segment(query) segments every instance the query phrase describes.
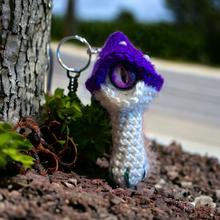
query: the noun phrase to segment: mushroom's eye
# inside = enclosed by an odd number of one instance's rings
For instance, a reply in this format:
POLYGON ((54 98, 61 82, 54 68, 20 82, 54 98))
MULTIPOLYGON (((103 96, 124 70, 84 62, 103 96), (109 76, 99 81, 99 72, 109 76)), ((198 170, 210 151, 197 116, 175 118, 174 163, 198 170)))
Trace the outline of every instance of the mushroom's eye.
POLYGON ((110 79, 113 84, 117 87, 123 89, 128 89, 132 87, 136 81, 136 74, 131 71, 127 70, 121 65, 116 65, 118 66, 114 67, 110 73, 110 79))

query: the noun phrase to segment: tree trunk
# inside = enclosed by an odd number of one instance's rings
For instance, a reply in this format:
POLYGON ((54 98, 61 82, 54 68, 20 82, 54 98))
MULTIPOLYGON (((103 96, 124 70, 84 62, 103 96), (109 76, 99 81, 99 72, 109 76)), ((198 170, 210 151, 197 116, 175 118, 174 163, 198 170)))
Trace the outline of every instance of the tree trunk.
POLYGON ((50 38, 51 18, 52 0, 0 0, 0 121, 6 121, 11 123, 14 125, 24 116, 29 115, 39 122, 42 115, 42 106, 44 99, 44 81, 46 72, 49 66, 49 48, 50 38))

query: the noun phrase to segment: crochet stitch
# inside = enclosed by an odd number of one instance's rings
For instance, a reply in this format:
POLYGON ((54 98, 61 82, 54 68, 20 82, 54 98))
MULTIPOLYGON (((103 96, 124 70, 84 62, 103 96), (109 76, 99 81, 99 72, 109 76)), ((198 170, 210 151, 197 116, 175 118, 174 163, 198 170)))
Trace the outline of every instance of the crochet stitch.
POLYGON ((145 56, 132 45, 124 34, 120 32, 116 32, 110 36, 99 55, 99 58, 95 64, 91 77, 86 82, 86 87, 96 99, 100 101, 101 105, 109 111, 111 117, 112 131, 113 149, 110 161, 110 174, 114 182, 121 187, 134 188, 141 180, 145 179, 149 169, 149 163, 145 149, 144 143, 143 122, 143 113, 150 104, 162 87, 164 79, 156 73, 154 67, 149 60, 149 56, 145 56), (128 87, 126 89, 126 83, 130 83, 128 87), (112 73, 114 77, 112 78, 112 73))
POLYGON ((102 49, 99 55, 99 58, 95 64, 91 77, 86 81, 86 87, 93 95, 93 92, 99 90, 101 85, 105 82, 106 75, 109 69, 114 66, 119 62, 126 62, 131 67, 136 70, 140 80, 144 81, 148 86, 155 87, 159 92, 162 87, 164 81, 162 77, 156 73, 154 67, 151 62, 144 58, 144 55, 131 44, 128 39, 122 32, 116 32, 110 36, 105 45, 102 49), (119 42, 126 42, 127 46, 121 43, 119 42))

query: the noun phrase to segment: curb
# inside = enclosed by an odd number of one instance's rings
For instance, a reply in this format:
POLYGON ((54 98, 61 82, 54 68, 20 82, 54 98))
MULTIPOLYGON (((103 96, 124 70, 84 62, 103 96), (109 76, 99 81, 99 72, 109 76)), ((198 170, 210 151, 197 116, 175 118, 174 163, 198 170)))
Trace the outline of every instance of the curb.
MULTIPOLYGON (((153 64, 154 64, 156 69, 161 69, 174 72, 174 71, 181 74, 200 75, 200 76, 216 78, 220 79, 220 68, 217 68, 204 65, 200 64, 185 63, 183 62, 169 61, 157 58, 151 57, 151 60, 153 64)), ((88 56, 86 52, 87 51, 87 47, 75 45, 73 44, 65 43, 62 46, 62 48, 61 52, 72 54, 76 55, 81 57, 88 58, 88 56)), ((56 51, 59 43, 57 42, 51 42, 51 47, 53 51, 56 51)))

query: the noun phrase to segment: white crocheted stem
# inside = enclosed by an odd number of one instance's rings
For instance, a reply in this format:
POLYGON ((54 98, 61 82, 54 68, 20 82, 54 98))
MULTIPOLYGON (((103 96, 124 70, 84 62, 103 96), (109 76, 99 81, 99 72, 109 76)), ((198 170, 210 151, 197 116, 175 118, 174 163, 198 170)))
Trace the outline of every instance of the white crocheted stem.
POLYGON ((104 85, 102 85, 100 90, 94 93, 95 98, 100 101, 101 105, 109 111, 111 117, 112 129, 113 150, 110 161, 110 174, 117 185, 121 187, 133 188, 136 184, 144 179, 149 169, 149 165, 144 145, 143 134, 143 113, 153 100, 157 93, 156 89, 146 85, 141 81, 136 84, 131 90, 119 90, 112 85, 107 77, 104 85))
POLYGON ((144 148, 142 128, 143 120, 143 111, 139 111, 137 108, 137 111, 127 112, 128 111, 115 112, 111 113, 112 131, 113 145, 113 149, 111 158, 110 163, 110 167, 114 182, 120 186, 129 188, 134 186, 144 178, 148 170, 148 164, 145 150, 144 148), (127 178, 125 176, 127 170, 127 178))

